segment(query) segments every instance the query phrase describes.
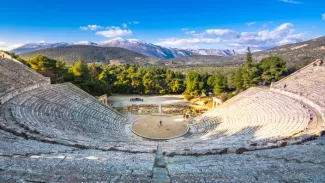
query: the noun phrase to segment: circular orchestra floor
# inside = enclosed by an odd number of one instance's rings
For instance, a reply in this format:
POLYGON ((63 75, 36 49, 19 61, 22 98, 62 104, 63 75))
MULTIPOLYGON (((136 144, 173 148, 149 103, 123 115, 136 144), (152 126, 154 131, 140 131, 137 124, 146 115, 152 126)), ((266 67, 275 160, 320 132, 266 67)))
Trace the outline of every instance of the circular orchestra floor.
POLYGON ((179 137, 187 133, 189 129, 189 127, 185 121, 185 120, 182 115, 172 116, 154 115, 150 115, 152 116, 146 116, 142 118, 138 119, 132 123, 131 128, 132 132, 138 135, 139 136, 146 138, 155 139, 169 139, 179 137))

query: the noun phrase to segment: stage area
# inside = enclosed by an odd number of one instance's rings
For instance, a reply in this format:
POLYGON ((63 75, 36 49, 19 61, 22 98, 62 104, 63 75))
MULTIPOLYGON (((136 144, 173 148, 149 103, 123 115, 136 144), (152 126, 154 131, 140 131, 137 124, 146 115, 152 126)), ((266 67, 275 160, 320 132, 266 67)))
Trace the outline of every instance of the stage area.
POLYGON ((178 137, 183 135, 187 133, 189 129, 189 128, 182 115, 173 116, 155 115, 150 115, 152 116, 147 116, 138 119, 132 123, 131 128, 133 132, 134 133, 142 137, 153 139, 169 139, 178 137), (162 122, 160 125, 160 121, 162 122))

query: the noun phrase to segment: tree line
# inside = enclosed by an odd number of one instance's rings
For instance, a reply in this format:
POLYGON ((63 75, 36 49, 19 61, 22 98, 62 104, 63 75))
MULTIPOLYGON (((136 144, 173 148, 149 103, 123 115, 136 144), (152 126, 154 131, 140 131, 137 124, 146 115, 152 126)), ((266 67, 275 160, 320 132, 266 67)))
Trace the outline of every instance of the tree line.
POLYGON ((124 94, 143 94, 147 95, 154 94, 183 94, 187 100, 199 96, 205 96, 212 94, 225 100, 240 92, 253 86, 264 85, 268 85, 272 82, 280 79, 286 75, 287 68, 286 63, 281 57, 275 56, 271 56, 263 59, 257 63, 253 63, 252 53, 248 47, 245 64, 234 71, 224 72, 215 72, 213 75, 199 72, 188 72, 187 75, 176 72, 164 67, 150 67, 131 65, 116 65, 94 64, 96 63, 87 64, 80 58, 71 66, 66 65, 64 61, 60 59, 52 59, 39 55, 25 61, 14 54, 10 54, 15 58, 45 76, 51 77, 52 83, 70 82, 76 85, 85 91, 96 96, 115 93, 124 94))
POLYGON ((220 72, 216 72, 212 75, 202 74, 195 72, 188 72, 186 76, 186 88, 184 93, 186 98, 190 99, 196 96, 203 96, 207 94, 207 92, 213 92, 215 96, 220 97, 221 100, 226 100, 230 98, 234 95, 244 90, 254 86, 263 85, 268 85, 272 82, 279 80, 287 74, 287 65, 285 61, 280 57, 276 56, 271 56, 263 59, 257 63, 253 63, 252 53, 248 47, 246 55, 246 60, 244 65, 240 67, 236 70, 232 72, 224 73, 220 72))

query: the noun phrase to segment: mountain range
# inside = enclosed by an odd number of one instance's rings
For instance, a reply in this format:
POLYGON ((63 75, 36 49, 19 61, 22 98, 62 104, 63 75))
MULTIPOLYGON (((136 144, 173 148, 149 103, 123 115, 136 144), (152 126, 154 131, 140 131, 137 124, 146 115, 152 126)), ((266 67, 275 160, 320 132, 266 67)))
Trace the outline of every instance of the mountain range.
POLYGON ((61 59, 69 65, 71 65, 75 62, 81 57, 86 63, 93 63, 93 62, 118 65, 123 64, 148 65, 162 65, 164 64, 161 60, 153 58, 131 51, 127 49, 115 47, 103 47, 88 45, 69 45, 69 46, 50 48, 38 50, 33 51, 20 54, 19 56, 24 59, 34 58, 37 55, 43 55, 49 58, 54 59, 61 59))
POLYGON ((236 54, 235 50, 224 49, 226 50, 216 49, 187 49, 169 48, 153 44, 140 40, 134 39, 130 39, 116 38, 111 40, 100 43, 93 42, 89 41, 82 41, 75 43, 68 43, 64 42, 56 43, 29 43, 17 48, 10 51, 19 54, 20 54, 37 50, 51 48, 62 47, 74 45, 86 45, 102 47, 116 47, 123 48, 145 55, 149 57, 163 59, 170 59, 177 58, 185 56, 198 55, 205 55, 228 56, 232 56, 236 54))
MULTIPOLYGON (((255 52, 253 54, 253 58, 255 62, 257 62, 264 58, 271 56, 279 56, 283 58, 287 63, 290 69, 292 67, 299 68, 317 59, 325 59, 325 37, 321 37, 313 39, 297 43, 289 44, 272 48, 271 49, 255 52)), ((223 56, 216 56, 212 55, 204 56, 191 56, 172 59, 168 60, 171 63, 177 63, 174 65, 192 65, 211 64, 224 66, 225 65, 236 65, 241 64, 245 62, 246 54, 237 54, 237 55, 225 57, 223 56)))

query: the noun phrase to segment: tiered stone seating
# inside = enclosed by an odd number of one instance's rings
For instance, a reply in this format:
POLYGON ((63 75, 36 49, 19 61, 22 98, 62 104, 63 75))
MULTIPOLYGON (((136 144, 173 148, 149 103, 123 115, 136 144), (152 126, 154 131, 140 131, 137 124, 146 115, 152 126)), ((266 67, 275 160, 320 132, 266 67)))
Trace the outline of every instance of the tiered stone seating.
POLYGON ((0 142, 1 146, 6 148, 0 148, 0 182, 111 182, 150 182, 154 160, 154 153, 130 153, 109 151, 91 150, 80 150, 65 146, 40 142, 32 140, 26 140, 7 133, 0 130, 0 142))
POLYGON ((234 98, 235 102, 230 100, 229 102, 233 103, 232 105, 224 104, 206 113, 194 120, 194 126, 198 129, 198 133, 188 138, 184 138, 171 141, 171 144, 166 143, 164 147, 170 150, 167 152, 177 151, 181 151, 185 149, 204 151, 211 149, 220 149, 232 147, 246 147, 258 142, 260 143, 284 139, 292 136, 307 129, 307 127, 311 121, 311 113, 308 107, 293 99, 273 92, 257 88, 250 88, 248 96, 245 91, 241 95, 246 95, 238 101, 238 97, 234 98), (170 145, 176 141, 178 146, 176 148, 172 145, 170 145))
POLYGON ((303 144, 301 145, 296 145, 279 148, 256 151, 246 152, 243 154, 224 154, 220 155, 188 156, 179 156, 167 157, 166 159, 169 175, 173 183, 190 182, 274 182, 323 182, 325 176, 324 172, 325 164, 325 150, 323 145, 311 145, 303 144))
POLYGON ((50 85, 32 90, 21 95, 9 101, 3 107, 3 113, 6 120, 6 128, 11 128, 17 131, 17 129, 22 130, 26 133, 33 136, 32 132, 36 132, 36 136, 42 136, 60 141, 66 141, 76 143, 82 145, 96 147, 103 145, 104 142, 114 142, 125 141, 127 137, 125 130, 126 119, 120 114, 109 107, 99 102, 93 97, 83 92, 79 89, 70 84, 62 84, 58 85, 50 85), (19 129, 19 127, 27 127, 24 129, 19 129))
POLYGON ((0 104, 2 104, 11 98, 25 91, 36 88, 40 86, 50 84, 50 82, 48 78, 46 78, 17 61, 8 59, 0 58, 0 104))
POLYGON ((67 146, 48 143, 41 142, 34 140, 27 140, 22 137, 16 136, 8 132, 6 132, 2 130, 0 130, 0 148, 0 156, 23 156, 31 154, 41 154, 62 153, 71 152, 77 149, 72 147, 67 146))
POLYGON ((302 101, 310 105, 320 112, 325 120, 325 66, 324 61, 318 60, 287 77, 283 79, 278 82, 272 84, 271 90, 277 92, 284 94, 302 101))
POLYGON ((196 130, 195 136, 196 135, 202 135, 209 133, 209 132, 214 130, 217 126, 217 124, 221 121, 217 118, 219 117, 213 117, 201 116, 200 118, 195 120, 195 122, 192 126, 193 129, 193 126, 196 130))

